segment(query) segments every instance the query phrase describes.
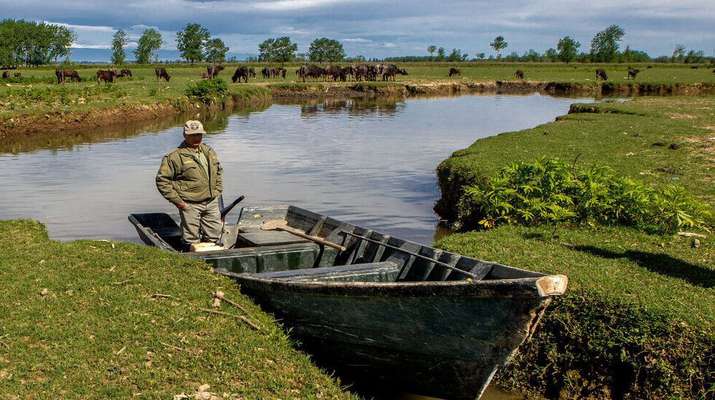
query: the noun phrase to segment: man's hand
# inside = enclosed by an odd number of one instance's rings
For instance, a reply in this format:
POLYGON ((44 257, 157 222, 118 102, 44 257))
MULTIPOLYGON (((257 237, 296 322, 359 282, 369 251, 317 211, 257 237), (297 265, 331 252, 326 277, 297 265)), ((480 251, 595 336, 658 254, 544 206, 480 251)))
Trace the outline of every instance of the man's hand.
POLYGON ((175 204, 178 209, 180 210, 184 210, 188 208, 188 205, 186 203, 183 202, 175 204))

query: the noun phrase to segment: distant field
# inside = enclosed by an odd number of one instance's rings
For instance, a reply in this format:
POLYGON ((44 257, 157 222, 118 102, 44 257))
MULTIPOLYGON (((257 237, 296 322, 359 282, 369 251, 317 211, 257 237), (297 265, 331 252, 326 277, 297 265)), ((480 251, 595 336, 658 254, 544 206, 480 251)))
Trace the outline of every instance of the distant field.
MULTIPOLYGON (((154 75, 154 66, 129 66, 133 72, 134 78, 121 78, 115 85, 98 84, 94 78, 96 70, 110 67, 97 65, 75 67, 83 79, 82 83, 55 84, 54 67, 23 69, 18 70, 22 75, 21 79, 0 80, 0 111, 0 119, 6 119, 23 114, 40 114, 52 112, 78 112, 107 107, 174 101, 184 97, 184 90, 188 84, 201 80, 201 73, 205 71, 205 65, 169 64, 164 66, 172 76, 170 82, 158 81, 154 75)), ((471 63, 397 63, 408 71, 408 76, 397 76, 397 83, 421 83, 445 81, 478 81, 515 80, 514 73, 518 68, 525 72, 525 79, 533 81, 566 82, 587 84, 594 83, 595 68, 604 68, 608 73, 610 82, 627 82, 627 65, 530 63, 526 64, 498 63, 471 63), (451 66, 459 68, 462 73, 460 77, 448 78, 448 71, 451 66)), ((688 65, 636 64, 632 65, 642 71, 635 82, 675 84, 715 83, 715 74, 710 66, 699 66, 695 69, 688 65)), ((299 64, 284 64, 289 71, 286 79, 262 79, 259 71, 265 64, 248 64, 256 68, 257 77, 248 84, 295 83, 300 81, 294 72, 299 64)), ((219 76, 229 81, 237 65, 229 65, 219 76)), ((241 92, 246 84, 230 84, 232 92, 241 92)))

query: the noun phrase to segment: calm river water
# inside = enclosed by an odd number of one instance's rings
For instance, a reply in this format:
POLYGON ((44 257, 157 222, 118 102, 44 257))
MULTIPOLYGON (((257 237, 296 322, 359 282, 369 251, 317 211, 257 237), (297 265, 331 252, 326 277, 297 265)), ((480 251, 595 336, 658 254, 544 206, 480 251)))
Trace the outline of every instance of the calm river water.
MULTIPOLYGON (((490 95, 384 101, 353 100, 271 105, 267 109, 215 116, 206 124, 211 133, 204 138, 217 152, 224 167, 225 195, 228 202, 242 193, 248 197, 243 204, 292 204, 401 237, 429 244, 433 239, 438 218, 431 210, 439 195, 435 171, 437 165, 454 151, 470 145, 475 139, 545 123, 567 112, 569 105, 578 100, 537 95, 520 96, 490 95)), ((0 219, 33 218, 45 223, 53 239, 102 238, 138 240, 126 217, 131 212, 164 211, 176 214, 176 210, 159 195, 154 184, 154 177, 163 155, 179 144, 182 138, 179 120, 143 128, 124 128, 64 137, 51 134, 5 143, 0 148, 0 180, 3 189, 0 198, 0 219)))

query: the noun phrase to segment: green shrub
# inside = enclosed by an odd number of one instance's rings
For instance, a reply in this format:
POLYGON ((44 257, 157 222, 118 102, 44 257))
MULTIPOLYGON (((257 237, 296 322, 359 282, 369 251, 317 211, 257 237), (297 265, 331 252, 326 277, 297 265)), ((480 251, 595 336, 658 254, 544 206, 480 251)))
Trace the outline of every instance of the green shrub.
POLYGON ((190 98, 194 98, 199 100, 206 104, 212 104, 224 98, 229 94, 228 85, 223 79, 212 79, 208 80, 202 80, 189 84, 184 93, 190 98))
POLYGON ((630 178, 618 176, 610 167, 597 166, 587 169, 579 169, 558 159, 541 159, 531 163, 515 163, 503 168, 493 177, 465 187, 459 202, 458 224, 464 227, 489 229, 502 224, 518 224, 530 226, 548 223, 569 222, 614 225, 618 224, 631 226, 651 232, 670 233, 684 227, 694 227, 707 228, 704 221, 709 215, 708 207, 693 198, 682 187, 671 185, 660 188, 655 188, 630 178))

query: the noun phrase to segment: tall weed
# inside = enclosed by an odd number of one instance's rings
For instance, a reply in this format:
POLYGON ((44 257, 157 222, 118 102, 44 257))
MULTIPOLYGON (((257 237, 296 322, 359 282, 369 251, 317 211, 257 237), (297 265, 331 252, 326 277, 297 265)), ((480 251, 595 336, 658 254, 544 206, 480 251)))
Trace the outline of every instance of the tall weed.
POLYGON ((683 228, 707 228, 706 221, 710 214, 706 205, 696 200, 680 186, 670 185, 662 187, 652 187, 633 179, 616 175, 612 169, 600 165, 583 170, 557 159, 542 159, 529 163, 515 163, 503 168, 493 178, 466 187, 460 200, 458 222, 462 227, 489 229, 502 224, 517 224, 529 226, 562 222, 572 222, 589 224, 628 225, 651 232, 668 233, 683 228))

